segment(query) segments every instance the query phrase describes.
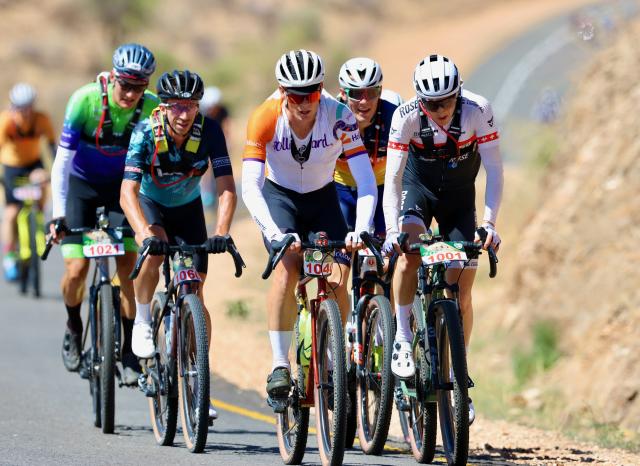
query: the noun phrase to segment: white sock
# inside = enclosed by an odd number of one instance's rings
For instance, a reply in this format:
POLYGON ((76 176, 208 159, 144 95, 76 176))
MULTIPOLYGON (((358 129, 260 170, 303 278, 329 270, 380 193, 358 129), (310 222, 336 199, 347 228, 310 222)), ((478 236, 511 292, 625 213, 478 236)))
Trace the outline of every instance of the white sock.
POLYGON ((274 331, 270 330, 269 334, 272 350, 272 371, 277 367, 286 367, 290 369, 289 359, 288 355, 291 344, 293 332, 291 331, 274 331))
POLYGON ((135 318, 134 323, 135 324, 142 322, 151 323, 150 303, 143 304, 138 302, 137 298, 135 301, 136 307, 136 314, 135 318))
POLYGON ((413 339, 413 334, 410 325, 410 320, 411 312, 413 304, 401 305, 396 303, 396 318, 397 328, 395 338, 396 342, 411 342, 413 339))

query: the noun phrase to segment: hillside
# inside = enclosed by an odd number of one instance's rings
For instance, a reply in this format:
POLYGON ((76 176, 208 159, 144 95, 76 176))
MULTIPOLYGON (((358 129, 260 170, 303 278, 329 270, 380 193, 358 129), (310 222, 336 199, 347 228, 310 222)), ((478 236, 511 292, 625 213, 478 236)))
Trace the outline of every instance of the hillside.
POLYGON ((558 128, 563 139, 560 152, 548 169, 537 206, 516 237, 510 239, 517 251, 508 257, 518 270, 506 293, 507 305, 494 310, 490 320, 501 322, 502 330, 511 334, 510 342, 516 348, 529 339, 530 330, 536 322, 544 321, 559 330, 560 357, 553 369, 537 377, 528 385, 540 390, 542 401, 538 407, 546 406, 555 416, 552 422, 557 427, 570 427, 577 424, 619 425, 631 432, 640 433, 640 342, 637 331, 640 320, 640 252, 637 247, 640 239, 640 142, 636 139, 640 121, 637 110, 640 103, 640 84, 635 77, 640 70, 640 55, 636 45, 640 39, 640 25, 636 23, 632 28, 621 35, 614 46, 603 51, 576 83, 573 98, 562 126, 558 128))

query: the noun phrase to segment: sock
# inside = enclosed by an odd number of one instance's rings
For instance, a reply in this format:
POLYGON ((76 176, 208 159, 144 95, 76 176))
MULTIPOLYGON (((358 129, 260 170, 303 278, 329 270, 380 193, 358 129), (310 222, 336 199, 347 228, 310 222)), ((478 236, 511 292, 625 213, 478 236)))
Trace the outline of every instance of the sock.
POLYGON ((82 320, 80 314, 81 303, 75 306, 65 305, 68 315, 67 326, 73 333, 80 334, 82 333, 82 320))
POLYGON ((123 337, 122 354, 132 353, 131 343, 133 324, 134 326, 134 321, 123 316, 122 318, 123 332, 123 337))
POLYGON ((141 322, 145 322, 149 323, 151 322, 150 303, 143 304, 138 302, 137 298, 135 301, 136 305, 136 314, 134 323, 136 324, 141 322))
POLYGON ((410 320, 411 312, 413 303, 405 305, 396 304, 396 320, 397 328, 395 338, 396 342, 411 342, 413 338, 413 334, 410 325, 410 320))
POLYGON ((274 331, 270 330, 269 334, 272 350, 272 370, 278 367, 286 367, 290 369, 289 359, 288 355, 291 344, 293 332, 291 331, 274 331))

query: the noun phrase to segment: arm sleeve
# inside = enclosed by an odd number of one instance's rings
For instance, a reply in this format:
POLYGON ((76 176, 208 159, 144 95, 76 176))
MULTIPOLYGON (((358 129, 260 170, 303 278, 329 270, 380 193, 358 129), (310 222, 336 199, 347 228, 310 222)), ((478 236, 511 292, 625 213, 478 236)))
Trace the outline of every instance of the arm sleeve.
POLYGON ((369 227, 372 223, 377 203, 377 187, 370 161, 367 155, 362 155, 355 157, 348 158, 349 169, 356 182, 358 195, 356 209, 356 215, 355 230, 357 234, 363 231, 369 231, 369 227))
POLYGON ((408 147, 410 139, 410 134, 405 134, 403 122, 398 108, 394 113, 390 131, 390 136, 387 148, 387 157, 385 177, 385 185, 382 204, 387 232, 399 232, 399 220, 403 174, 406 165, 408 153, 408 147))
POLYGON ((262 188, 265 179, 264 172, 264 163, 262 162, 250 159, 245 159, 243 163, 242 178, 242 196, 243 200, 254 220, 264 235, 269 241, 275 238, 281 232, 272 218, 262 192, 262 188))
POLYGON ((144 121, 137 124, 132 134, 129 145, 126 157, 124 170, 123 179, 135 181, 140 183, 142 182, 143 174, 149 170, 150 161, 148 161, 149 153, 149 149, 145 142, 144 121))
POLYGON ((486 172, 485 206, 483 220, 488 221, 495 225, 502 197, 504 181, 502 160, 499 148, 499 146, 495 145, 487 148, 480 145, 480 151, 481 159, 486 172))
POLYGON ((72 161, 77 151, 64 148, 61 144, 57 149, 51 172, 52 202, 52 214, 53 218, 64 217, 66 214, 66 202, 68 191, 69 177, 72 161))
POLYGON ((212 129, 211 139, 213 143, 212 151, 209 156, 210 161, 213 172, 215 178, 222 176, 233 175, 231 162, 229 156, 225 136, 219 124, 215 120, 210 120, 212 129))

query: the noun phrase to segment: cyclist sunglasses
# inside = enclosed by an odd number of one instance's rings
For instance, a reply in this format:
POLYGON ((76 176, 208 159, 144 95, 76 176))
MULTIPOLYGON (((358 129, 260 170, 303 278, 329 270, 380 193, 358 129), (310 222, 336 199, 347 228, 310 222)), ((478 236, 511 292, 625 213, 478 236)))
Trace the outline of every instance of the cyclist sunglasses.
POLYGON ((116 79, 119 85, 123 92, 129 92, 131 91, 137 94, 143 93, 147 87, 147 84, 133 84, 129 82, 125 81, 121 79, 116 79))
POLYGON ((289 91, 285 91, 288 100, 292 103, 297 105, 307 101, 311 104, 320 100, 321 92, 319 89, 310 93, 301 94, 293 93, 289 91))
POLYGON ((457 94, 443 99, 435 100, 431 100, 421 99, 423 104, 424 104, 428 111, 433 112, 437 111, 441 108, 446 109, 450 107, 455 102, 457 98, 457 94))
POLYGON ((380 87, 372 87, 368 88, 355 89, 351 88, 345 88, 344 91, 348 98, 352 100, 359 101, 366 97, 367 100, 371 100, 380 96, 382 88, 380 87))
POLYGON ((199 106, 197 102, 192 101, 183 103, 179 102, 166 103, 162 104, 165 107, 170 111, 175 114, 181 114, 185 112, 188 113, 192 113, 197 110, 198 110, 199 106))

